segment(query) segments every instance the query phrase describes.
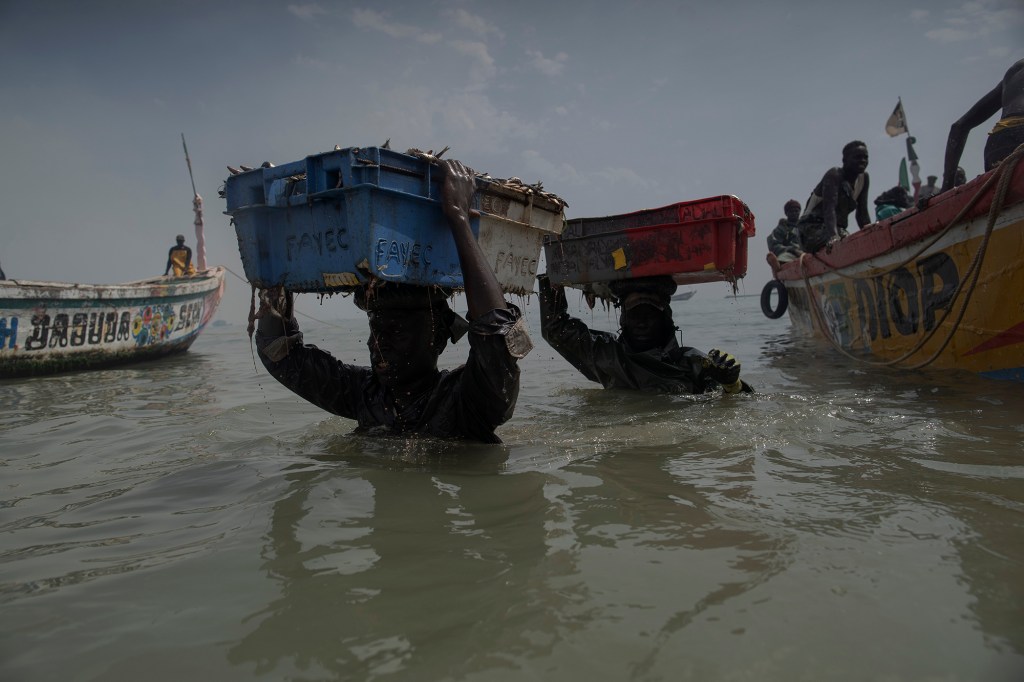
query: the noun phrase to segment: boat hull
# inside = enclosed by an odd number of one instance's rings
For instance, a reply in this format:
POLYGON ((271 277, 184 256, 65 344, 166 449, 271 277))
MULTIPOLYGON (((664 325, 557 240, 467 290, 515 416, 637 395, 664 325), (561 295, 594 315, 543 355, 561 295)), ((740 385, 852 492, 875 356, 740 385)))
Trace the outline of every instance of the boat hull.
POLYGON ((160 358, 186 351, 213 317, 224 291, 224 269, 217 267, 190 277, 163 277, 115 285, 95 285, 17 280, 0 281, 0 378, 31 376, 99 368, 160 358))
POLYGON ((1024 162, 1005 166, 1010 180, 993 210, 993 199, 999 194, 997 170, 933 200, 926 209, 915 209, 852 234, 831 249, 783 266, 776 275, 786 288, 790 318, 797 329, 824 338, 843 351, 870 362, 910 368, 925 367, 968 370, 996 378, 1024 381, 1024 162))

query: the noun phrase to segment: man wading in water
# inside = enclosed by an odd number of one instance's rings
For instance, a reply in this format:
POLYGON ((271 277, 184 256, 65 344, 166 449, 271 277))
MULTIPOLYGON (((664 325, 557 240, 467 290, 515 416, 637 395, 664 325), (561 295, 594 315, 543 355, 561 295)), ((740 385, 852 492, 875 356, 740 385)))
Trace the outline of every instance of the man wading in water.
POLYGON ((552 287, 547 275, 538 276, 542 336, 546 341, 589 380, 601 383, 606 388, 625 388, 657 392, 697 394, 715 390, 720 385, 728 393, 753 390, 739 378, 741 366, 735 357, 714 349, 706 355, 695 348, 678 346, 669 299, 677 287, 671 277, 651 277, 620 281, 612 285, 622 311, 620 318, 621 334, 617 336, 607 332, 590 330, 581 320, 571 317, 563 287, 552 287))
POLYGON ((470 205, 475 189, 474 173, 457 161, 443 161, 442 207, 456 245, 464 280, 469 322, 456 315, 447 304, 448 293, 438 288, 384 283, 360 289, 355 294, 356 305, 367 312, 370 330, 368 343, 372 367, 350 366, 312 345, 305 345, 292 312, 292 295, 278 288, 261 292, 256 345, 263 364, 277 380, 303 398, 325 410, 359 422, 357 431, 408 433, 500 443, 494 429, 511 417, 519 392, 518 362, 532 347, 519 309, 503 300, 501 288, 470 230, 470 205), (449 340, 455 341, 468 331, 470 350, 466 364, 453 370, 438 371, 437 360, 449 340))

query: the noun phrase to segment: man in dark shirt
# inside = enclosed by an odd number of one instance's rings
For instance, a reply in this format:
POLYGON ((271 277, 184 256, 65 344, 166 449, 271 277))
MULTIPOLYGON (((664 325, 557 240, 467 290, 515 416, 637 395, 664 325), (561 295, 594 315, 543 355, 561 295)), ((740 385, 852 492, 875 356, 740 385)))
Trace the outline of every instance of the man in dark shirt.
POLYGON ((784 218, 780 219, 777 225, 769 235, 767 241, 769 252, 767 258, 773 272, 777 271, 781 264, 798 259, 803 252, 798 229, 798 221, 802 207, 798 201, 791 199, 784 204, 784 218))
POLYGON ((173 269, 175 276, 182 276, 195 274, 195 268, 191 261, 192 253, 191 248, 185 245, 185 237, 182 235, 177 235, 176 240, 176 245, 170 248, 164 274, 165 276, 173 269))
POLYGON ((494 429, 511 417, 519 392, 519 360, 532 349, 520 311, 504 299, 494 272, 490 269, 470 229, 470 203, 476 186, 473 172, 457 161, 445 161, 442 206, 459 255, 468 307, 469 356, 465 365, 452 370, 438 371, 437 360, 449 340, 456 341, 467 329, 467 323, 448 308, 446 290, 375 281, 355 293, 356 305, 367 312, 370 330, 369 346, 372 367, 349 366, 312 345, 304 345, 291 309, 291 296, 278 289, 262 292, 256 343, 260 359, 275 378, 303 398, 328 411, 358 422, 358 431, 408 433, 500 443, 494 429))
POLYGON ((857 225, 862 228, 871 222, 867 201, 869 186, 869 177, 866 171, 868 164, 868 151, 864 142, 856 140, 845 145, 842 151, 842 166, 829 169, 815 188, 808 200, 799 222, 801 242, 806 252, 813 253, 835 240, 846 236, 850 212, 854 212, 857 225))
POLYGON ((538 277, 542 336, 547 342, 587 378, 609 388, 637 389, 655 392, 697 394, 715 390, 720 385, 728 393, 753 390, 739 379, 741 364, 729 355, 713 349, 706 355, 696 348, 678 346, 669 300, 677 285, 668 277, 644 278, 622 283, 615 288, 622 310, 620 318, 621 334, 617 337, 611 333, 591 330, 580 320, 569 316, 564 288, 552 286, 546 274, 538 277))

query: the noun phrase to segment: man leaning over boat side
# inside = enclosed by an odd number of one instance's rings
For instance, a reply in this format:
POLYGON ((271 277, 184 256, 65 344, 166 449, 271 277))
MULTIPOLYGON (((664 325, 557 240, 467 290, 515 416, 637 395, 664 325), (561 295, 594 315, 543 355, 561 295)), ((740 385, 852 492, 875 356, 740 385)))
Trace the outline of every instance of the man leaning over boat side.
POLYGON ((942 191, 946 191, 955 186, 956 169, 961 157, 970 131, 1001 110, 1001 117, 989 134, 984 150, 984 171, 989 172, 1024 142, 1024 58, 1011 66, 997 85, 980 99, 959 119, 951 125, 946 145, 942 191))
POLYGON ((176 245, 171 247, 168 253, 168 257, 164 275, 165 277, 173 268, 174 276, 194 275, 196 271, 192 259, 192 253, 191 248, 185 245, 185 237, 180 234, 176 236, 176 245))
POLYGON ((612 285, 622 311, 620 317, 621 333, 617 336, 608 332, 591 330, 580 320, 569 315, 566 296, 562 286, 553 286, 546 274, 538 275, 541 330, 544 339, 564 358, 588 379, 602 384, 606 388, 621 388, 663 393, 698 394, 716 391, 720 385, 726 393, 753 392, 740 378, 741 365, 733 356, 715 349, 706 354, 694 348, 680 346, 676 340, 670 299, 677 286, 671 277, 651 277, 626 280, 612 285))
POLYGON ((801 242, 806 252, 813 253, 834 241, 847 236, 849 213, 854 212, 858 226, 862 228, 871 222, 867 200, 869 188, 869 177, 866 171, 868 164, 868 151, 865 143, 855 139, 842 148, 842 166, 829 169, 811 193, 799 222, 801 242))
POLYGON ((512 416, 519 392, 519 362, 532 348, 519 308, 505 301, 499 284, 470 229, 470 205, 475 189, 475 174, 457 161, 443 161, 442 206, 457 249, 464 280, 469 323, 450 310, 447 303, 448 292, 432 287, 385 283, 356 291, 356 304, 368 314, 371 367, 349 366, 313 345, 304 345, 292 308, 292 296, 279 288, 262 292, 255 346, 264 365, 281 384, 324 410, 359 422, 357 432, 417 433, 437 437, 501 443, 494 430, 512 416), (439 372, 436 362, 449 341, 455 341, 468 331, 470 350, 464 366, 439 372))

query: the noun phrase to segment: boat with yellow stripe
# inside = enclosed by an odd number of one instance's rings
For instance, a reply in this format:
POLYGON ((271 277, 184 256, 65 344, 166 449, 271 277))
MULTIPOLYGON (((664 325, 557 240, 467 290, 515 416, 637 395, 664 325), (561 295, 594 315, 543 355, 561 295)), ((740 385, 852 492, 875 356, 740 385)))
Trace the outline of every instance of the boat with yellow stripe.
POLYGON ((780 266, 762 294, 762 308, 768 317, 780 317, 787 309, 795 329, 824 339, 848 357, 870 365, 909 368, 963 369, 995 378, 1024 381, 1024 166, 1024 144, 996 168, 970 182, 932 198, 924 209, 913 208, 868 226, 825 249, 780 266), (772 292, 779 298, 773 305, 772 292))

